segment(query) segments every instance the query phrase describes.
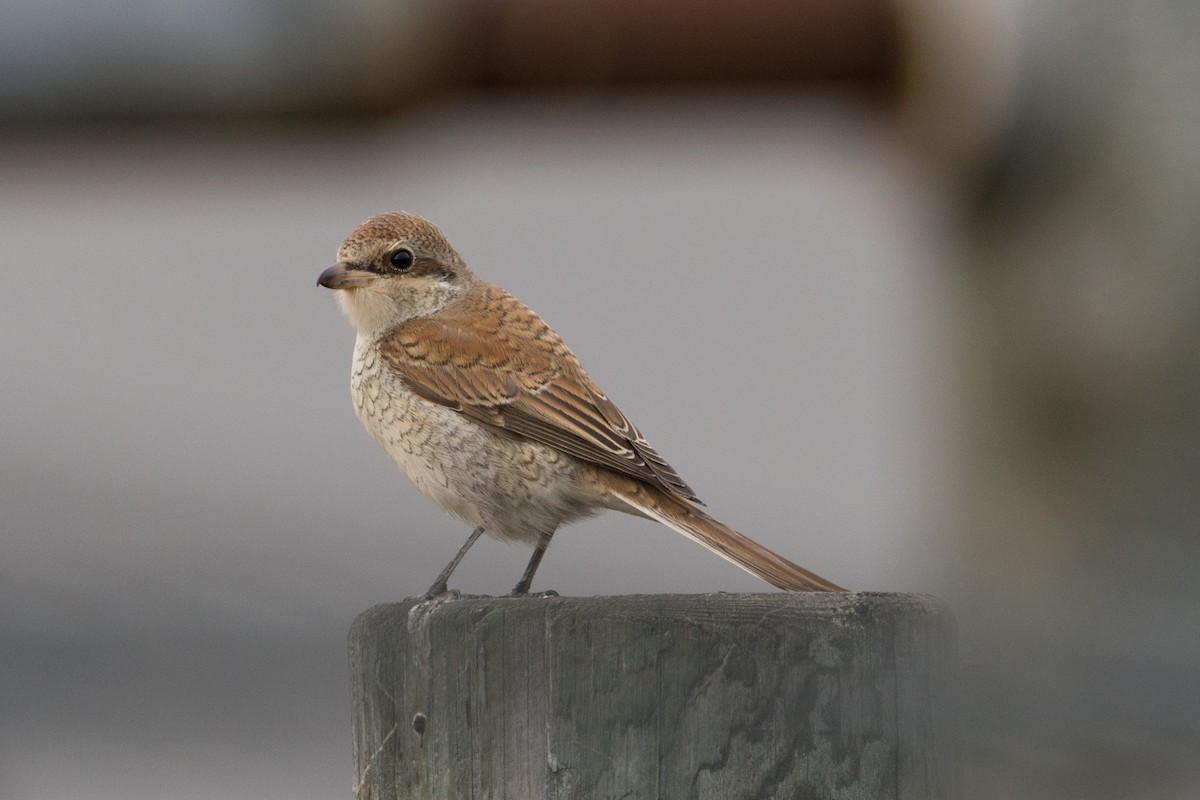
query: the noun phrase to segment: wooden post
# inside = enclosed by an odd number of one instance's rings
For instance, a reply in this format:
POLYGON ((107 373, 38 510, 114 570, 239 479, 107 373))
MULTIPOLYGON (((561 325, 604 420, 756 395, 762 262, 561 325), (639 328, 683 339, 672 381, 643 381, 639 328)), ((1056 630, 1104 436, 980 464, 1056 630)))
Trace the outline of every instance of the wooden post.
POLYGON ((841 798, 916 800, 960 797, 951 733, 946 728, 944 697, 954 657, 953 619, 946 609, 930 597, 903 594, 775 593, 561 598, 470 598, 380 605, 359 615, 350 634, 357 793, 359 800, 407 799, 582 800, 692 798, 718 800, 841 798))

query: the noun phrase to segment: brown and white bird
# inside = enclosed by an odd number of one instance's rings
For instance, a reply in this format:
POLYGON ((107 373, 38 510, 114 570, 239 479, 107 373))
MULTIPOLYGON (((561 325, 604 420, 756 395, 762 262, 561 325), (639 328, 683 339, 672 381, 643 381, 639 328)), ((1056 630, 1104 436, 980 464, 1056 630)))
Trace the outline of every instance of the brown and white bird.
POLYGON ((782 590, 842 590, 836 585, 774 553, 698 509, 696 494, 591 380, 574 354, 540 317, 502 289, 477 278, 435 225, 417 216, 397 212, 378 215, 360 224, 339 247, 336 264, 322 272, 317 284, 337 291, 337 301, 356 329, 351 385, 356 412, 364 426, 420 491, 446 510, 474 526, 471 536, 429 589, 429 597, 446 592, 449 575, 483 531, 500 540, 532 544, 534 553, 513 594, 525 594, 553 534, 561 525, 610 509, 646 517, 662 523, 782 590))

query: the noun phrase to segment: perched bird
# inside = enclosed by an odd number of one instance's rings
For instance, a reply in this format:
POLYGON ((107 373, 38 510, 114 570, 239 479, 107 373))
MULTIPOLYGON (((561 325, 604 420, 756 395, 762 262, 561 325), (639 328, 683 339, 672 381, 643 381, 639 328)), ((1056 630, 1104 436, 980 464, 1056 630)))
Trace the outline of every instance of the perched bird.
POLYGON ((838 586, 780 556, 699 510, 695 493, 586 374, 577 357, 539 316, 504 290, 477 277, 434 224, 408 213, 382 213, 363 222, 341 243, 335 264, 320 274, 317 284, 335 290, 339 304, 357 331, 351 378, 352 399, 360 421, 417 488, 447 511, 475 527, 467 541, 435 581, 426 596, 446 593, 449 576, 481 533, 535 547, 531 559, 512 594, 526 594, 550 540, 559 526, 610 509, 654 519, 777 587, 790 590, 842 590, 838 586))

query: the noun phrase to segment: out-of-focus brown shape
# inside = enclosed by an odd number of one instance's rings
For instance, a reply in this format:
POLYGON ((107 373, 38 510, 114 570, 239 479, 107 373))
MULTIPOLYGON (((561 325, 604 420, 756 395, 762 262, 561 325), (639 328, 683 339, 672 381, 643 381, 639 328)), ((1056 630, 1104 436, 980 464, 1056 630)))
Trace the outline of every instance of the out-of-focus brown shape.
POLYGON ((740 82, 829 82, 859 84, 872 88, 888 86, 898 59, 898 27, 889 3, 884 0, 765 0, 754 2, 716 0, 465 0, 457 58, 458 82, 481 87, 562 87, 740 82))

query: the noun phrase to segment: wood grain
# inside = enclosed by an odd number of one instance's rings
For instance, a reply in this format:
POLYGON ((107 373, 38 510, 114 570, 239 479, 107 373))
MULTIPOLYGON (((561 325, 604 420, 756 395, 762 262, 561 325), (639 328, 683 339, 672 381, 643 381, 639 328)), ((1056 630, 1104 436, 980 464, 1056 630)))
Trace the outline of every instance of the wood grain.
POLYGON ((690 798, 765 800, 769 798, 957 798, 960 794, 946 702, 955 653, 952 615, 932 597, 898 594, 779 593, 756 595, 675 595, 578 598, 476 598, 376 606, 358 617, 350 634, 357 794, 360 800, 388 798, 555 798, 572 800, 690 798))

